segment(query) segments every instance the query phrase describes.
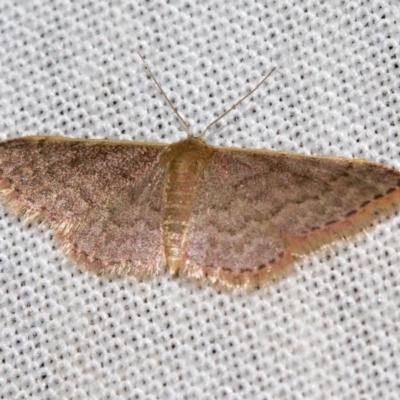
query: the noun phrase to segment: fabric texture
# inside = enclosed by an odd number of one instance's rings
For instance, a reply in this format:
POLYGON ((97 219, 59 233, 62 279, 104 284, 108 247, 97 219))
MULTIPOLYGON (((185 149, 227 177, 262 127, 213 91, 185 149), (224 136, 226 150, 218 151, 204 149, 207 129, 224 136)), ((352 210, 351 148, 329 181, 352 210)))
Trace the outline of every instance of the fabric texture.
MULTIPOLYGON (((137 52, 144 56, 163 88, 196 135, 259 82, 275 66, 277 70, 258 91, 208 132, 206 142, 215 145, 288 151, 304 154, 360 158, 400 169, 400 31, 400 6, 396 0, 338 1, 175 1, 97 0, 92 2, 15 0, 0 2, 0 140, 28 135, 60 135, 78 138, 105 138, 170 143, 186 137, 183 129, 150 78, 137 52)), ((77 267, 61 253, 49 230, 18 218, 0 206, 0 399, 399 399, 400 387, 400 215, 390 215, 352 240, 341 242, 299 260, 286 278, 254 293, 221 292, 203 283, 192 283, 164 275, 138 283, 135 279, 105 279, 77 267)))

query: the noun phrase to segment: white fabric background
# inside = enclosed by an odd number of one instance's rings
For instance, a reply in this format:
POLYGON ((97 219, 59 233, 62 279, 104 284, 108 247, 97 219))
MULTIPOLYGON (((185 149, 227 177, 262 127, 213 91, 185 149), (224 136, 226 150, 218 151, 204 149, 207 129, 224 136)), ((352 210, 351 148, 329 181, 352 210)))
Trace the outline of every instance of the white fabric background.
MULTIPOLYGON (((0 139, 36 134, 172 142, 185 137, 180 125, 151 81, 136 52, 140 50, 196 135, 217 115, 252 88, 274 65, 279 68, 261 89, 207 134, 208 144, 284 150, 308 154, 367 159, 400 169, 400 6, 397 0, 366 0, 361 2, 302 0, 250 1, 172 1, 101 0, 76 2, 65 0, 41 1, 1 1, 0 7, 0 139)), ((197 285, 165 275, 146 282, 100 278, 73 265, 59 252, 50 232, 16 218, 0 207, 0 398, 10 399, 399 399, 400 385, 400 216, 393 215, 359 236, 298 261, 288 278, 252 294, 220 293, 204 284, 197 285)))

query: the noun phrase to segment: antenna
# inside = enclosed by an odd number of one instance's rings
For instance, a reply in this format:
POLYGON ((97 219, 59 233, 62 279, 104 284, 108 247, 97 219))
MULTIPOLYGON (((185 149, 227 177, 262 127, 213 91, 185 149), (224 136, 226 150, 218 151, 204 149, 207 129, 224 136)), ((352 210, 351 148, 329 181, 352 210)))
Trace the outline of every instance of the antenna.
MULTIPOLYGON (((245 100, 255 92, 271 75, 276 69, 275 66, 250 92, 244 96, 238 101, 231 106, 228 110, 223 113, 213 121, 204 129, 202 133, 198 138, 202 140, 209 129, 245 100)), ((151 70, 144 59, 140 53, 138 53, 155 84, 170 106, 183 126, 188 138, 192 136, 189 129, 189 126, 184 120, 179 113, 176 108, 169 99, 166 94, 163 90, 153 74, 151 70)))
POLYGON ((176 108, 169 99, 166 94, 163 90, 153 74, 150 68, 140 53, 138 53, 144 64, 151 77, 155 83, 157 87, 161 93, 165 98, 169 105, 172 109, 176 115, 183 127, 188 137, 188 138, 192 136, 189 129, 189 126, 184 120, 181 116, 176 108))
POLYGON ((199 137, 201 140, 204 137, 206 132, 214 125, 220 120, 233 110, 240 104, 255 92, 267 79, 276 69, 276 67, 273 67, 273 68, 256 86, 247 94, 238 101, 226 111, 223 113, 207 126, 199 137))

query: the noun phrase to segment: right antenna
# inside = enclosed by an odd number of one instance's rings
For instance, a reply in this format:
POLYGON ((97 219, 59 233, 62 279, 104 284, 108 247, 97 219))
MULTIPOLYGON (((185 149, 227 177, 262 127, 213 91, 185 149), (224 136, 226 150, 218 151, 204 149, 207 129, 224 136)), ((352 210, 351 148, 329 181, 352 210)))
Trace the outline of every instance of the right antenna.
POLYGON ((254 93, 268 78, 276 69, 276 67, 274 67, 256 86, 256 87, 234 104, 226 111, 218 117, 206 127, 202 133, 198 138, 203 139, 207 131, 220 120, 224 117, 241 103, 254 93))

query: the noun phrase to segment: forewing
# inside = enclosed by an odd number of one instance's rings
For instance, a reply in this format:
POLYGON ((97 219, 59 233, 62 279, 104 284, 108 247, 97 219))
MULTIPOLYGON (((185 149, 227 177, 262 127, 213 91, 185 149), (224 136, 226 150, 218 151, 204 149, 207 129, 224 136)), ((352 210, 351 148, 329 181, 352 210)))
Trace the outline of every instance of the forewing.
POLYGON ((40 220, 48 225, 55 231, 64 251, 83 265, 99 272, 120 275, 132 274, 144 275, 159 271, 164 268, 164 262, 161 243, 161 214, 162 188, 164 172, 159 164, 160 155, 165 151, 165 146, 127 142, 105 141, 75 140, 45 137, 30 137, 0 143, 0 193, 5 203, 11 206, 15 211, 40 220))
POLYGON ((286 153, 268 152, 256 152, 226 149, 216 149, 210 163, 205 170, 202 184, 199 188, 188 230, 185 273, 196 277, 207 276, 214 281, 219 281, 227 285, 237 284, 255 286, 263 283, 275 275, 280 275, 295 255, 301 255, 339 237, 347 237, 367 225, 378 211, 398 204, 400 195, 400 173, 377 164, 356 160, 299 156, 286 153))

